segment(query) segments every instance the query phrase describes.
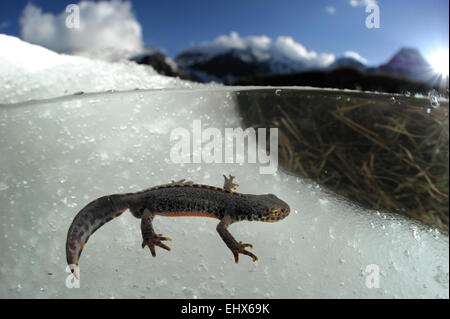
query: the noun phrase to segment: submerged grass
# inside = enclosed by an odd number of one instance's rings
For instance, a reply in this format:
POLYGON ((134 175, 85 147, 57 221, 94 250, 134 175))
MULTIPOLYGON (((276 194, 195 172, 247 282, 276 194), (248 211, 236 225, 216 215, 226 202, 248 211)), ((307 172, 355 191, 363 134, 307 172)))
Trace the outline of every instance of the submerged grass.
POLYGON ((279 127, 279 162, 287 170, 313 180, 333 191, 370 209, 395 211, 437 227, 448 232, 449 218, 448 196, 449 188, 449 134, 448 103, 442 103, 440 108, 433 108, 426 99, 420 99, 403 96, 397 96, 330 91, 306 91, 284 90, 279 95, 269 90, 265 93, 251 91, 239 92, 238 101, 241 114, 247 127, 279 127))

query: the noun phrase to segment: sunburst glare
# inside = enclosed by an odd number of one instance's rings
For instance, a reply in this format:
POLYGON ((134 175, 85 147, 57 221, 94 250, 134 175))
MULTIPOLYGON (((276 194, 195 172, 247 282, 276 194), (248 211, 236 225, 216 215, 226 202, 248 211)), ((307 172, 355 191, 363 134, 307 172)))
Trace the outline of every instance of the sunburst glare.
POLYGON ((434 54, 430 56, 430 61, 429 61, 435 72, 444 76, 448 76, 449 74, 449 50, 439 49, 434 54))

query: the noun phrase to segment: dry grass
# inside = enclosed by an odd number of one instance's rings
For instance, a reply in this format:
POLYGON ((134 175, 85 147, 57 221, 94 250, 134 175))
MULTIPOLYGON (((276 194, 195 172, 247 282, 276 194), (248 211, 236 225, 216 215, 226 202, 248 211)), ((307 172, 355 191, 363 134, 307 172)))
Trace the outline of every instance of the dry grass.
POLYGON ((264 93, 253 91, 241 92, 238 97, 239 107, 247 126, 258 127, 279 127, 279 162, 290 171, 314 180, 335 192, 371 209, 394 211, 404 214, 447 231, 449 222, 448 214, 449 138, 448 103, 437 109, 431 108, 429 101, 405 97, 397 97, 393 101, 391 96, 370 94, 331 92, 284 90, 278 97, 273 90, 268 90, 264 93))

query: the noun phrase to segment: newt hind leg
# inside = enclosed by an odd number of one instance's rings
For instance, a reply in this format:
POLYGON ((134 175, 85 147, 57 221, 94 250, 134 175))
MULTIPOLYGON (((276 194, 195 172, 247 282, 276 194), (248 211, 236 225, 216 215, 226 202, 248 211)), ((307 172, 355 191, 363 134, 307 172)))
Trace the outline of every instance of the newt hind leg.
POLYGON ((148 246, 153 257, 157 257, 156 256, 155 246, 158 246, 169 251, 170 251, 170 247, 161 242, 166 240, 171 242, 171 238, 167 237, 163 237, 162 234, 157 234, 155 233, 152 225, 152 221, 155 215, 147 209, 145 209, 141 218, 141 230, 143 239, 142 248, 148 246))

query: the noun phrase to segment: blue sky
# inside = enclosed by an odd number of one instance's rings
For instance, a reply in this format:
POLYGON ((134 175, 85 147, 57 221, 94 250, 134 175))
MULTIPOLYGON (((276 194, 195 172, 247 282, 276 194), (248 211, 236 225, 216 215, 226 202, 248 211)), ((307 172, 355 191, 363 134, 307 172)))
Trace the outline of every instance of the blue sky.
MULTIPOLYGON (((368 29, 365 25, 366 16, 365 5, 351 6, 351 0, 282 1, 230 0, 225 1, 205 0, 188 0, 143 1, 133 0, 132 5, 133 11, 142 28, 142 37, 145 45, 160 48, 172 58, 184 49, 204 41, 211 41, 221 35, 236 31, 242 37, 253 35, 266 35, 274 40, 279 36, 290 36, 309 50, 313 50, 319 53, 332 53, 338 57, 346 51, 355 51, 368 60, 368 64, 375 65, 385 62, 401 47, 417 47, 425 57, 430 57, 439 47, 448 50, 449 42, 449 0, 378 0, 380 11, 380 29, 368 29)), ((25 6, 30 2, 41 8, 43 13, 59 14, 64 11, 67 4, 78 2, 74 1, 49 0, 41 1, 14 0, 16 1, 0 1, 0 32, 17 36, 21 34, 19 19, 25 6)))

